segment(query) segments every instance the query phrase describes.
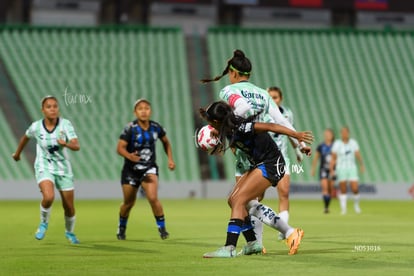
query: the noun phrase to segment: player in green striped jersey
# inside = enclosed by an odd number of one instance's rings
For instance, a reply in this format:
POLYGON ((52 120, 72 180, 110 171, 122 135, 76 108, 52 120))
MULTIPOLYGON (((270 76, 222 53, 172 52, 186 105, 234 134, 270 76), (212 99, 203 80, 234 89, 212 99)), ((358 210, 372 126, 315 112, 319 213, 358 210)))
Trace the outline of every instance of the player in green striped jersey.
POLYGON ((36 179, 43 197, 40 206, 40 216, 41 222, 35 234, 35 238, 39 240, 43 239, 47 230, 52 206, 55 195, 54 187, 58 190, 61 196, 65 219, 65 237, 73 244, 78 244, 79 241, 73 231, 75 224, 74 190, 72 170, 66 148, 77 152, 80 148, 77 136, 70 121, 59 116, 59 108, 57 99, 53 96, 46 96, 41 103, 44 118, 32 123, 20 140, 19 144, 16 151, 13 155, 14 161, 19 161, 21 152, 32 137, 36 140, 36 157, 34 165, 36 179))

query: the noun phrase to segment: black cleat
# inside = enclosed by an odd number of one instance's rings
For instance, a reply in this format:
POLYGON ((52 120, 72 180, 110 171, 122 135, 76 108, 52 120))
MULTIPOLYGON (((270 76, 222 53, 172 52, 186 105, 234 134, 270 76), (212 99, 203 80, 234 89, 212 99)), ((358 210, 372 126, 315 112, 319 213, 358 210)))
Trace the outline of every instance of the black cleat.
POLYGON ((158 229, 159 231, 159 232, 161 239, 165 240, 166 239, 169 237, 169 233, 167 232, 165 227, 162 227, 158 229))
POLYGON ((120 227, 119 229, 118 227, 117 239, 120 240, 125 240, 126 238, 126 233, 125 235, 126 229, 125 227, 120 227))

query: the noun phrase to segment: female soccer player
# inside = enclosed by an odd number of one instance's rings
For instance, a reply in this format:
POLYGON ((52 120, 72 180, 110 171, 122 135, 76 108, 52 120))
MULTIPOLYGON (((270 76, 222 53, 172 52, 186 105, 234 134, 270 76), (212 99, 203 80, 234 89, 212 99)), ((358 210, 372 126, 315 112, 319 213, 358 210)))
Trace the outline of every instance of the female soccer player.
MULTIPOLYGON (((232 58, 227 61, 227 65, 220 76, 218 76, 213 79, 205 79, 201 82, 207 82, 220 80, 224 76, 228 74, 229 80, 231 84, 223 88, 219 94, 220 98, 225 101, 233 108, 236 115, 244 117, 259 113, 256 121, 277 123, 290 129, 295 130, 288 120, 282 114, 277 106, 270 97, 267 91, 256 86, 248 81, 251 75, 252 65, 250 61, 241 50, 235 50, 232 58)), ((249 213, 253 216, 252 220, 258 240, 261 242, 262 222, 271 227, 275 228, 274 220, 269 220, 267 214, 274 214, 274 212, 270 207, 260 204, 258 200, 254 199, 249 204, 249 213)), ((236 150, 236 170, 235 174, 237 182, 245 172, 249 171, 251 166, 246 154, 240 150, 236 150)), ((310 156, 311 149, 304 144, 300 144, 293 138, 293 142, 302 150, 310 156)), ((257 199, 262 199, 262 196, 257 199)))
POLYGON ((21 153, 30 138, 35 138, 37 143, 36 150, 36 159, 34 165, 36 179, 43 197, 40 206, 40 224, 35 234, 35 238, 39 240, 43 239, 47 230, 52 206, 55 197, 54 186, 59 192, 61 197, 64 210, 65 226, 65 237, 73 244, 78 244, 79 241, 74 233, 75 219, 74 193, 73 175, 71 165, 65 148, 67 148, 73 151, 78 151, 80 147, 76 133, 70 121, 59 116, 59 108, 57 99, 53 96, 47 96, 41 100, 41 105, 44 118, 32 123, 20 140, 18 147, 13 155, 14 161, 19 161, 21 153))
POLYGON ((332 147, 332 159, 330 165, 330 171, 332 176, 334 172, 335 167, 337 179, 339 183, 341 194, 338 196, 341 209, 341 214, 346 214, 347 210, 347 182, 350 182, 351 189, 354 195, 354 209, 356 213, 361 213, 359 202, 360 197, 358 187, 358 172, 355 158, 358 160, 361 173, 364 173, 365 169, 359 149, 359 146, 356 140, 350 138, 348 127, 342 127, 341 132, 341 140, 336 140, 332 147))
POLYGON ((124 164, 121 175, 121 180, 123 195, 123 202, 120 208, 119 215, 119 222, 117 236, 119 240, 126 240, 126 230, 129 214, 131 209, 135 204, 137 192, 140 185, 144 189, 147 199, 151 206, 156 222, 161 239, 167 239, 169 234, 166 230, 164 213, 162 205, 158 198, 158 167, 156 163, 156 155, 155 144, 158 138, 161 140, 165 151, 168 157, 168 168, 173 171, 175 168, 171 146, 164 129, 159 123, 150 120, 151 112, 151 105, 149 101, 145 99, 138 99, 134 105, 134 112, 137 119, 129 123, 124 129, 119 138, 117 149, 118 154, 124 157, 124 164))
MULTIPOLYGON (((312 142, 313 137, 311 132, 297 132, 276 124, 254 122, 256 115, 251 116, 245 119, 234 114, 231 106, 222 101, 212 103, 207 109, 200 109, 200 113, 203 118, 218 131, 218 137, 220 142, 218 151, 225 151, 227 147, 226 139, 229 139, 229 147, 235 147, 243 151, 247 156, 252 165, 251 169, 241 177, 234 187, 228 199, 228 202, 231 208, 231 217, 228 224, 226 244, 216 251, 204 254, 205 258, 220 257, 234 257, 238 238, 242 230, 249 247, 259 247, 257 252, 261 252, 261 245, 257 242, 246 207, 249 201, 262 196, 266 189, 271 186, 276 186, 284 174, 285 161, 276 144, 267 132, 269 131, 283 134, 291 136, 297 139, 308 143, 312 142)), ((300 229, 294 229, 276 215, 275 214, 274 219, 277 229, 287 237, 287 243, 289 247, 289 255, 296 254, 304 232, 300 229)))
MULTIPOLYGON (((285 160, 286 165, 285 174, 277 186, 279 201, 279 215, 281 219, 288 223, 289 217, 289 199, 290 177, 290 159, 287 152, 288 144, 288 136, 278 134, 274 134, 273 137, 280 150, 285 160)), ((281 113, 289 122, 293 126, 294 123, 292 111, 288 108, 282 105, 283 98, 283 94, 280 88, 275 86, 271 86, 267 90, 270 96, 275 103, 278 107, 281 113)), ((298 146, 294 142, 289 139, 292 146, 295 150, 297 161, 300 162, 303 160, 303 155, 298 146)), ((286 239, 280 232, 279 239, 286 239)))
POLYGON ((312 162, 311 175, 314 176, 317 163, 319 160, 319 177, 321 185, 322 194, 324 205, 324 213, 329 213, 329 207, 332 193, 334 189, 334 182, 335 174, 331 175, 330 171, 331 153, 332 146, 334 142, 335 138, 333 130, 328 127, 324 132, 324 142, 318 145, 314 158, 312 162))

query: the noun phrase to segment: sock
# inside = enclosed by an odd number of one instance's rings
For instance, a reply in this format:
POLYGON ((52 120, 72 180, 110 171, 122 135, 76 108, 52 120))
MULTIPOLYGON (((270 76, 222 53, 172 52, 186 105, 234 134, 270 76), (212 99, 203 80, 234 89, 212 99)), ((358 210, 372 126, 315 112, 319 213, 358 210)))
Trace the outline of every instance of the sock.
POLYGON ((253 226, 251 222, 250 216, 246 216, 244 223, 241 230, 247 242, 255 241, 256 239, 255 231, 254 230, 253 226))
POLYGON ((346 212, 347 206, 346 207, 347 203, 347 195, 345 194, 340 194, 338 197, 339 199, 341 210, 344 214, 346 212))
POLYGON ((48 208, 44 208, 40 203, 40 217, 41 223, 48 223, 50 216, 51 211, 51 207, 48 208))
POLYGON ((287 237, 289 235, 293 232, 293 228, 291 227, 283 220, 269 207, 262 204, 259 204, 259 205, 249 210, 249 214, 256 217, 257 218, 263 223, 277 230, 283 234, 287 237))
POLYGON ((360 212, 359 205, 360 196, 359 193, 358 194, 354 194, 354 207, 357 212, 360 212))
POLYGON ((289 212, 288 210, 284 210, 284 211, 279 212, 278 216, 279 216, 281 220, 285 221, 287 224, 289 220, 289 212))
POLYGON ((74 215, 73 217, 69 217, 65 216, 65 230, 68 232, 73 233, 75 224, 76 217, 74 215))
POLYGON ((263 229, 263 223, 257 218, 253 216, 251 216, 250 219, 251 219, 251 223, 253 227, 254 233, 255 231, 256 240, 260 242, 258 243, 262 243, 263 229))
POLYGON ((329 206, 331 198, 329 195, 323 195, 324 206, 326 209, 330 207, 329 206))
POLYGON ((122 217, 120 214, 119 217, 119 222, 118 227, 120 228, 122 228, 126 229, 128 220, 128 216, 126 217, 122 217))
POLYGON ((249 201, 246 208, 248 209, 246 210, 249 210, 254 207, 256 207, 261 204, 260 203, 258 200, 252 200, 250 201, 249 201))
POLYGON ((239 219, 230 219, 227 230, 227 236, 225 246, 233 245, 235 248, 237 245, 237 241, 240 234, 243 223, 243 221, 239 219))
POLYGON ((359 192, 358 194, 354 194, 354 202, 357 206, 359 203, 360 197, 359 192))
POLYGON ((160 216, 155 216, 156 222, 158 228, 165 228, 165 219, 164 215, 160 216))

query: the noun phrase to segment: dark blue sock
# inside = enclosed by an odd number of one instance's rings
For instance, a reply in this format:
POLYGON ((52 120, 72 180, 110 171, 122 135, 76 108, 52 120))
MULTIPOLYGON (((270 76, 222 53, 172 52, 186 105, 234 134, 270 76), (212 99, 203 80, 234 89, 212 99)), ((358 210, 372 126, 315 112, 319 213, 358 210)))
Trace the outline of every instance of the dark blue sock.
POLYGON ((247 216, 245 219, 244 223, 241 230, 247 242, 255 241, 256 239, 255 233, 253 229, 254 229, 252 224, 251 221, 250 216, 247 216))
POLYGON ((159 227, 157 228, 165 228, 165 219, 164 215, 160 216, 155 216, 157 226, 159 227))
POLYGON ((239 219, 230 219, 227 230, 227 236, 225 246, 232 245, 236 247, 238 238, 242 229, 243 221, 239 219))
POLYGON ((122 217, 120 214, 119 217, 119 227, 126 228, 128 220, 128 217, 122 217))
POLYGON ((328 195, 323 195, 324 204, 325 208, 328 208, 330 203, 331 197, 328 195))

